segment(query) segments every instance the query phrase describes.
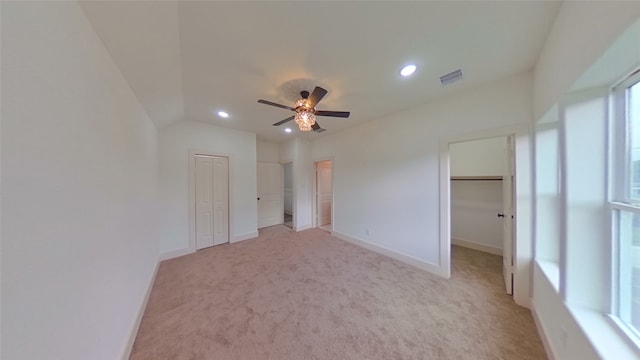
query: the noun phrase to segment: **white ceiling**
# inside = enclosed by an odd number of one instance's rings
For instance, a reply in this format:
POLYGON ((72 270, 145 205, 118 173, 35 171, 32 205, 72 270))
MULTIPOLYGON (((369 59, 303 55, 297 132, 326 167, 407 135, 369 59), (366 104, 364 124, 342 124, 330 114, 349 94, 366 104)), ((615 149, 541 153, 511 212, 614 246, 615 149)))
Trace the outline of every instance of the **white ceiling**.
POLYGON ((160 127, 185 119, 254 132, 262 140, 281 142, 298 135, 311 139, 427 102, 432 98, 525 71, 533 67, 559 7, 559 2, 534 1, 490 2, 484 1, 454 2, 187 2, 88 1, 81 4, 89 19, 151 119, 160 127), (317 84, 330 92, 316 107, 320 110, 352 111, 349 119, 318 117, 318 123, 329 131, 322 133, 299 133, 293 122, 287 123, 295 130, 291 135, 283 132, 285 126, 275 127, 271 124, 292 115, 291 111, 256 103, 260 98, 292 106, 302 90, 312 91, 317 84), (463 81, 444 87, 440 85, 439 76, 459 68, 465 73, 463 81), (406 63, 417 63, 418 69, 412 77, 401 78, 398 71, 406 63), (222 120, 215 114, 221 108, 232 116, 222 120))

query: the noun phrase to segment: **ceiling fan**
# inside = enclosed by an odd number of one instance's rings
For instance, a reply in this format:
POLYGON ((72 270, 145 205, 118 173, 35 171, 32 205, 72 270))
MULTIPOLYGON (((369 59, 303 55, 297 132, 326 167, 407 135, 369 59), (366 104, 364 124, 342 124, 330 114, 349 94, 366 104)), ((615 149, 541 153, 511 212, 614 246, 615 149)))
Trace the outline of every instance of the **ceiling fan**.
POLYGON ((323 116, 349 118, 351 112, 343 111, 334 111, 316 110, 315 105, 327 94, 327 90, 320 87, 316 86, 311 94, 307 91, 300 91, 301 98, 295 102, 295 107, 292 107, 260 99, 258 103, 269 105, 294 111, 296 114, 273 124, 273 126, 278 126, 295 119, 301 131, 312 131, 320 132, 325 131, 316 121, 316 116, 323 116))

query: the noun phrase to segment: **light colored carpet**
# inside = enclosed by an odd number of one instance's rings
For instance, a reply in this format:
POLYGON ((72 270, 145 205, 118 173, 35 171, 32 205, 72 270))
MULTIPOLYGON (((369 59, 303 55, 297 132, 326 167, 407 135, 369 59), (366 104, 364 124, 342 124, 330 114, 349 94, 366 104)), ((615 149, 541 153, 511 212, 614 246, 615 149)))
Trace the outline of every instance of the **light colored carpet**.
POLYGON ((544 359, 545 355, 529 311, 516 305, 502 289, 501 257, 454 246, 452 279, 444 279, 332 237, 327 232, 315 229, 296 233, 280 225, 260 230, 259 238, 230 245, 222 245, 162 263, 130 359, 461 359, 544 359))

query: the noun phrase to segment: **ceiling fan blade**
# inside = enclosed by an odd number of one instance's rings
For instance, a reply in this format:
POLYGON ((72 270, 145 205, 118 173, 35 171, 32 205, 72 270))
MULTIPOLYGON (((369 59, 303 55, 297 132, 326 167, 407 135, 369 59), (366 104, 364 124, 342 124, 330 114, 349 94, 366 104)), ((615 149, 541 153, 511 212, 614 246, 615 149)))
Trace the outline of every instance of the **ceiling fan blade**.
POLYGON ((324 89, 320 87, 316 86, 313 91, 310 95, 308 99, 308 103, 311 107, 315 107, 318 102, 327 94, 327 90, 324 89))
POLYGON ((260 103, 277 107, 287 109, 293 111, 295 111, 295 109, 291 107, 285 105, 279 104, 269 101, 260 99, 259 101, 258 99, 258 103, 260 103))
POLYGON ((320 126, 316 121, 316 124, 315 122, 313 126, 312 124, 312 130, 316 132, 323 132, 327 130, 325 129, 320 127, 320 126))
POLYGON ((296 116, 291 116, 287 118, 278 122, 274 123, 273 126, 278 126, 283 124, 294 119, 295 117, 296 116))
POLYGON ((338 117, 347 118, 350 116, 350 112, 346 111, 316 111, 314 115, 321 116, 338 117))

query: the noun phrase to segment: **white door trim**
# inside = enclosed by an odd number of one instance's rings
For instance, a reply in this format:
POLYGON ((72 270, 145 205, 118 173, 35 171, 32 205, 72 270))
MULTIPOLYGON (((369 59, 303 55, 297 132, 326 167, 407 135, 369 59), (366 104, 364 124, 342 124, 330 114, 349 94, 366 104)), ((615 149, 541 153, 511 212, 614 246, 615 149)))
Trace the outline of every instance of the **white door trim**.
POLYGON ((189 236, 188 253, 194 253, 196 250, 196 231, 195 190, 195 156, 198 155, 224 157, 228 158, 228 209, 229 213, 228 219, 229 237, 229 241, 232 242, 234 238, 233 193, 233 158, 231 154, 206 150, 196 149, 189 149, 188 160, 188 189, 189 197, 188 201, 189 225, 189 236))
POLYGON ((450 223, 451 223, 449 147, 451 143, 514 135, 515 141, 515 205, 516 209, 514 250, 514 301, 521 306, 530 307, 530 293, 532 256, 531 221, 532 212, 531 205, 531 157, 530 124, 519 124, 469 133, 452 135, 440 139, 439 163, 440 167, 440 262, 441 274, 446 277, 451 277, 451 234, 450 223))

